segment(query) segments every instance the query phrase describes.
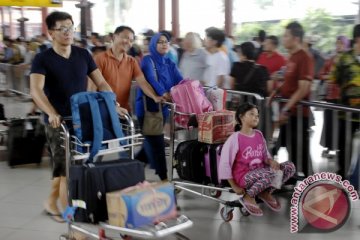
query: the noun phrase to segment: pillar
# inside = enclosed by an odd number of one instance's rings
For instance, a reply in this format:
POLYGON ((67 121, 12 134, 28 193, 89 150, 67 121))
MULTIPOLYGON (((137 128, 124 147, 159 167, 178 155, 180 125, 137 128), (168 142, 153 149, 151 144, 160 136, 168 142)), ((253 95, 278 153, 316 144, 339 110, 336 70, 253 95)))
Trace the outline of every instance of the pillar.
POLYGON ((233 0, 225 0, 225 34, 228 36, 232 35, 233 31, 233 0))
POLYGON ((12 7, 8 7, 9 19, 9 37, 12 38, 13 36, 13 29, 12 14, 12 7))
POLYGON ((3 8, 5 7, 0 7, 1 21, 1 26, 2 36, 4 37, 6 34, 6 29, 4 15, 4 10, 3 8))
POLYGON ((25 22, 29 20, 29 19, 24 17, 24 11, 23 7, 20 8, 21 18, 17 19, 18 23, 19 21, 20 27, 20 36, 25 39, 26 39, 26 29, 25 22))
POLYGON ((29 20, 30 19, 24 18, 26 17, 22 17, 16 20, 19 22, 20 26, 20 36, 25 39, 26 39, 26 35, 25 22, 29 20))
POLYGON ((179 0, 172 0, 172 32, 174 39, 178 38, 180 34, 179 14, 179 0))
POLYGON ((158 2, 159 8, 159 14, 158 12, 159 16, 158 17, 159 21, 158 28, 159 28, 158 30, 160 31, 165 30, 165 0, 159 0, 159 4, 158 2))
POLYGON ((48 8, 44 7, 41 8, 42 23, 41 32, 46 35, 47 33, 46 18, 48 14, 48 8))
POLYGON ((82 0, 80 3, 75 5, 78 8, 80 8, 80 15, 81 21, 80 26, 81 24, 81 36, 82 38, 86 38, 92 31, 92 22, 91 9, 94 4, 86 0, 82 0))

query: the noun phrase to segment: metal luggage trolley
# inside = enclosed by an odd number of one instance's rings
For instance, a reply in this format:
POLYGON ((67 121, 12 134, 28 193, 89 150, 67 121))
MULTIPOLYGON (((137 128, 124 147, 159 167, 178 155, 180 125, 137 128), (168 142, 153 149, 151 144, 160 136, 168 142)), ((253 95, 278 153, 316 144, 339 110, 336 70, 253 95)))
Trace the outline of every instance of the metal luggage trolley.
MULTIPOLYGON (((220 198, 223 192, 232 193, 236 193, 229 187, 218 186, 210 185, 200 184, 182 180, 183 179, 175 178, 173 172, 176 165, 176 159, 174 159, 176 145, 185 140, 193 140, 197 139, 197 129, 186 129, 176 126, 175 121, 175 114, 189 116, 196 115, 192 113, 186 113, 176 112, 176 104, 170 104, 170 137, 169 135, 170 142, 170 153, 171 165, 170 178, 176 189, 184 191, 219 203, 225 206, 220 209, 220 215, 225 222, 230 222, 233 218, 233 210, 238 207, 243 216, 249 216, 249 214, 239 201, 230 201, 220 198)), ((269 128, 265 126, 268 122, 264 120, 268 117, 265 113, 265 107, 266 103, 264 98, 257 94, 230 90, 226 90, 228 98, 227 101, 228 108, 232 110, 240 103, 247 101, 253 102, 258 105, 261 115, 260 125, 259 128, 263 131, 269 128)))
MULTIPOLYGON (((154 239, 169 236, 167 235, 175 234, 179 231, 192 227, 193 222, 183 215, 165 222, 161 222, 155 225, 133 229, 122 227, 112 226, 105 222, 100 222, 97 225, 93 224, 70 221, 68 223, 68 234, 64 234, 60 236, 60 240, 72 239, 72 232, 76 231, 88 238, 85 239, 131 239, 132 236, 141 239, 154 239)), ((129 152, 132 159, 134 159, 134 147, 142 144, 140 139, 141 135, 140 133, 136 133, 133 121, 129 115, 124 116, 126 123, 122 123, 122 127, 126 137, 119 139, 115 139, 101 142, 103 144, 107 144, 108 148, 100 150, 94 159, 101 158, 111 154, 127 151, 129 152), (116 144, 121 140, 127 140, 129 144, 119 146, 116 144)), ((71 136, 66 124, 61 124, 63 138, 64 142, 63 146, 65 150, 67 183, 69 187, 69 178, 70 166, 76 162, 81 163, 89 157, 90 146, 89 144, 81 143, 75 136, 71 136), (88 149, 88 153, 81 153, 75 150, 77 146, 88 149)), ((69 204, 71 204, 71 199, 69 199, 69 204)))
POLYGON ((5 161, 7 160, 8 152, 7 140, 8 138, 9 120, 0 120, 0 157, 1 161, 5 161))

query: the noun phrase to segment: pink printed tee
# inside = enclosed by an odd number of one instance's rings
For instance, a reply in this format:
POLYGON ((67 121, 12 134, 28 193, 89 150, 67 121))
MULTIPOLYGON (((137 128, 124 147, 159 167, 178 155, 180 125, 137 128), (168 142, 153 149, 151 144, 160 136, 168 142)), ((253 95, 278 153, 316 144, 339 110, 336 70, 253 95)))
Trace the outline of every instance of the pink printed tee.
POLYGON ((259 168, 265 167, 265 161, 269 158, 271 158, 271 156, 267 149, 266 142, 262 134, 259 130, 254 130, 252 135, 245 135, 240 132, 236 132, 231 135, 225 143, 222 149, 218 172, 220 178, 225 180, 229 179, 233 179, 239 187, 245 187, 244 175, 250 171, 259 168))

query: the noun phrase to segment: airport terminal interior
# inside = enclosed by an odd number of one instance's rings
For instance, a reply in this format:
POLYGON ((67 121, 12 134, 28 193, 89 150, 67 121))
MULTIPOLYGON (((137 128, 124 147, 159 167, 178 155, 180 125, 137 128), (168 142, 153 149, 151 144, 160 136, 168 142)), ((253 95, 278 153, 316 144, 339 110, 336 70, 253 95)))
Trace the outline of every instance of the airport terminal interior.
MULTIPOLYGON (((360 1, 348 0, 250 0, 68 0, 60 1, 0 0, 0 104, 4 109, 6 121, 2 121, 0 112, 0 240, 64 240, 69 231, 68 224, 58 222, 45 211, 44 204, 51 190, 52 168, 48 145, 44 143, 44 152, 40 163, 9 166, 7 145, 8 127, 12 119, 24 118, 35 109, 30 94, 30 68, 36 53, 48 51, 53 46, 66 46, 58 49, 76 49, 87 57, 87 67, 92 66, 97 72, 95 61, 99 61, 98 55, 111 53, 116 61, 125 59, 135 66, 127 76, 130 98, 125 101, 135 113, 135 81, 142 89, 149 82, 148 89, 166 93, 153 94, 153 99, 171 101, 170 89, 183 79, 198 79, 196 87, 191 86, 191 91, 197 91, 199 99, 206 99, 211 108, 221 101, 220 114, 224 114, 223 110, 245 99, 257 99, 261 131, 272 148, 279 137, 278 131, 280 124, 315 120, 309 129, 300 127, 287 132, 288 141, 281 143, 275 159, 280 163, 290 160, 291 150, 283 146, 293 139, 302 140, 305 133, 309 135, 309 141, 312 173, 330 172, 335 174, 339 169, 340 152, 346 163, 344 169, 360 159, 359 150, 350 147, 360 145, 360 131, 350 124, 358 121, 359 112, 360 92, 360 1), (48 31, 45 18, 55 10, 68 12, 74 21, 70 21, 67 16, 56 29, 58 22, 48 31), (241 87, 261 79, 261 93, 241 87), (203 86, 212 91, 221 91, 212 103, 205 94, 203 86), (156 56, 156 65, 144 69, 146 55, 156 56), (306 101, 286 108, 290 96, 306 101), (293 68, 301 65, 301 78, 293 80, 293 68), (156 81, 146 81, 149 68, 156 71, 156 81), (279 56, 281 63, 270 73, 275 61, 266 58, 279 56), (359 54, 340 58, 340 54, 346 54, 352 49, 359 54), (304 52, 297 64, 293 58, 298 51, 304 52), (334 79, 343 71, 348 81, 334 79), (324 139, 330 141, 334 149, 324 148, 324 139), (265 58, 264 66, 258 67, 261 56, 265 58), (268 104, 269 97, 282 103, 268 104), (244 62, 249 66, 244 74, 241 66, 244 62), (200 77, 185 76, 184 72, 191 73, 200 77), (351 66, 335 65, 340 61, 351 66), (339 131, 339 122, 345 126, 339 131), (308 106, 312 114, 307 115, 307 106, 308 106), (10 2, 17 2, 17 6, 12 6, 10 2), (119 25, 127 25, 132 28, 124 28, 119 25), (299 88, 292 88, 296 82, 299 88), (170 76, 170 70, 176 72, 170 76), (117 56, 114 51, 120 50, 117 56), (177 66, 170 69, 164 67, 177 66)), ((352 195, 333 181, 322 181, 325 185, 339 189, 349 208, 345 216, 336 214, 345 212, 346 205, 342 206, 332 198, 316 203, 314 208, 309 209, 304 197, 299 208, 303 213, 299 223, 300 232, 291 233, 292 222, 298 215, 291 211, 294 187, 299 187, 300 181, 295 185, 287 185, 273 193, 282 206, 278 212, 272 211, 262 200, 258 203, 263 212, 263 217, 248 215, 236 207, 232 213, 232 220, 224 222, 224 205, 217 199, 238 203, 239 195, 225 190, 218 199, 210 198, 211 191, 190 186, 188 191, 179 189, 175 190, 178 214, 186 216, 194 225, 158 239, 171 240, 350 240, 360 239, 360 201, 351 201, 352 195), (327 232, 308 226, 332 224, 337 227, 340 217, 346 222, 335 231, 327 232), (193 190, 199 190, 201 194, 192 194, 193 190)), ((92 233, 98 239, 143 239, 134 237, 130 238, 113 231, 105 232, 107 238, 99 238, 99 225, 81 224, 82 228, 92 233)), ((147 163, 145 167, 145 179, 150 182, 159 182, 159 178, 174 181, 156 175, 147 163)), ((193 118, 188 117, 188 111, 185 118, 188 122, 183 126, 178 122, 177 128, 194 133, 193 118)), ((171 145, 166 141, 165 149, 168 169, 171 170, 171 145)), ((300 150, 306 144, 297 144, 299 165, 306 161, 300 150)), ((186 100, 191 108, 198 98, 191 98, 187 91, 186 100)), ((92 73, 83 72, 83 91, 96 89, 85 89, 85 82, 92 73)), ((76 240, 94 239, 77 233, 76 240)), ((115 80, 114 92, 123 90, 115 80)), ((186 139, 174 134, 177 144, 186 139)), ((107 76, 116 79, 120 74, 111 72, 107 76)), ((235 122, 235 115, 232 113, 231 131, 235 122)), ((62 60, 69 64, 70 54, 62 60)), ((165 125, 166 138, 169 132, 169 126, 165 125)), ((37 60, 38 68, 42 64, 48 63, 37 60)), ((217 161, 212 155, 213 167, 217 161)), ((305 196, 310 190, 304 187, 305 196)), ((32 82, 32 88, 40 87, 32 82)), ((122 148, 115 139, 118 149, 122 148)), ((261 154, 267 156, 265 149, 261 154)), ((321 189, 328 193, 333 191, 321 189)), ((174 176, 178 177, 174 168, 174 176)))

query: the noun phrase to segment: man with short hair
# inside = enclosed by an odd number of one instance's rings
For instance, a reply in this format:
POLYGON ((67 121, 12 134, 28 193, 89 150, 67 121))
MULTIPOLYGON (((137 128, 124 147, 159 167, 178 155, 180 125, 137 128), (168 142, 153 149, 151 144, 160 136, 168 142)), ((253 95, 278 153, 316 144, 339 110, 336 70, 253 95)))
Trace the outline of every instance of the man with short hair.
POLYGON ((287 25, 283 38, 283 45, 288 51, 290 56, 286 65, 286 70, 284 76, 284 82, 280 89, 275 90, 280 93, 281 97, 289 99, 286 103, 282 105, 279 119, 282 124, 280 131, 280 137, 279 141, 283 143, 285 139, 291 142, 291 146, 287 146, 289 153, 289 160, 293 161, 298 171, 302 169, 302 172, 306 175, 310 174, 311 168, 310 164, 309 139, 309 117, 311 113, 308 107, 303 107, 303 113, 301 119, 298 115, 296 106, 299 101, 309 99, 310 88, 314 73, 313 65, 313 61, 310 55, 303 50, 302 43, 304 35, 304 31, 301 25, 297 22, 293 22, 287 25), (302 141, 298 142, 297 133, 298 125, 301 125, 302 131, 302 141), (291 139, 286 139, 287 124, 289 124, 291 129, 291 139), (301 154, 302 165, 298 166, 297 161, 299 149, 302 149, 301 154))
POLYGON ((264 49, 264 44, 267 36, 266 31, 261 29, 261 30, 258 31, 258 36, 253 39, 256 50, 256 55, 255 59, 259 59, 257 58, 263 53, 264 49))
POLYGON ((215 86, 222 87, 226 87, 226 85, 229 85, 227 78, 230 72, 230 63, 229 59, 225 53, 219 49, 225 41, 225 35, 223 31, 214 27, 211 27, 205 30, 206 33, 205 46, 207 54, 207 58, 206 62, 208 67, 205 69, 203 83, 206 86, 211 87, 215 86))
POLYGON ((124 26, 118 26, 114 32, 113 37, 113 42, 112 47, 105 52, 99 54, 95 57, 95 61, 99 69, 106 80, 116 94, 118 103, 129 111, 131 110, 129 103, 129 99, 132 81, 132 80, 136 80, 141 89, 145 92, 145 94, 151 98, 156 102, 160 102, 164 99, 157 95, 151 86, 145 78, 135 58, 131 57, 127 53, 133 44, 135 36, 134 32, 130 27, 124 26))
POLYGON ((285 66, 286 62, 286 60, 284 56, 280 54, 277 50, 279 45, 279 40, 277 36, 272 35, 267 37, 264 43, 264 51, 259 57, 257 61, 258 64, 265 66, 271 75, 281 69, 281 67, 285 66))
POLYGON ((267 37, 264 43, 264 50, 260 55, 257 61, 257 63, 266 67, 269 73, 272 77, 271 81, 268 81, 268 91, 270 92, 275 88, 279 86, 274 86, 274 80, 276 80, 277 79, 273 79, 276 75, 280 69, 286 65, 286 60, 277 50, 279 43, 279 39, 275 36, 272 35, 267 37))
POLYGON ((46 212, 55 220, 59 222, 63 222, 60 211, 57 205, 57 200, 60 199, 62 210, 65 210, 67 203, 67 192, 65 162, 65 154, 64 150, 61 146, 61 124, 63 117, 71 116, 71 112, 70 97, 75 93, 86 91, 88 76, 100 91, 112 91, 110 87, 101 74, 91 56, 87 50, 72 45, 74 29, 72 16, 65 12, 59 12, 55 11, 48 15, 46 19, 47 28, 50 35, 53 40, 53 47, 48 49, 43 52, 36 55, 32 65, 30 79, 30 92, 37 106, 45 113, 46 131, 47 138, 52 155, 52 178, 53 176, 50 194, 44 205, 46 212))

